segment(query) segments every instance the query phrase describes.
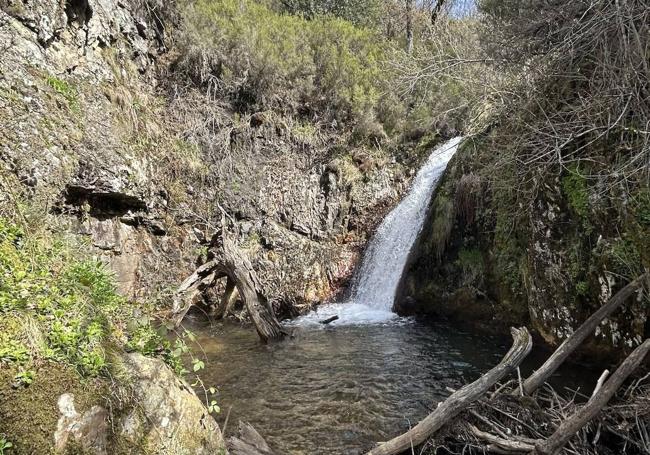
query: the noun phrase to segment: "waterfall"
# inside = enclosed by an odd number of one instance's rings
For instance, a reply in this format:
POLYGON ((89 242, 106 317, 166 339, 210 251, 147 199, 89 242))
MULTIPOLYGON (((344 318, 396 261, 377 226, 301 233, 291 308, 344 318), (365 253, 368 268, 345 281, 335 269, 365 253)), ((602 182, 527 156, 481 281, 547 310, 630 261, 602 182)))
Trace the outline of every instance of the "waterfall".
POLYGON ((421 230, 427 214, 427 208, 433 192, 449 161, 456 151, 462 138, 457 137, 437 147, 417 174, 408 193, 399 204, 385 218, 380 225, 366 250, 360 267, 355 278, 352 301, 375 309, 390 311, 393 305, 398 284, 402 275, 411 248, 421 230))
POLYGON ((421 230, 427 214, 427 208, 433 193, 448 163, 457 150, 462 138, 457 137, 439 146, 433 151, 417 174, 408 193, 399 204, 382 221, 364 254, 361 265, 355 274, 350 302, 327 305, 310 314, 298 319, 296 323, 313 323, 337 314, 340 319, 333 324, 383 322, 397 317, 392 311, 396 292, 412 246, 421 230))

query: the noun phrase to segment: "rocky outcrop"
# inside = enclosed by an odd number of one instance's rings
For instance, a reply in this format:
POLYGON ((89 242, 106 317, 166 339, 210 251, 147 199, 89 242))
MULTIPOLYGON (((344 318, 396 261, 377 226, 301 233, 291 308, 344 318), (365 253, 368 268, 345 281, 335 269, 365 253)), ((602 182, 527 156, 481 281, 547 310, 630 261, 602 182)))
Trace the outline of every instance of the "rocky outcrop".
POLYGON ((58 399, 59 418, 54 436, 55 450, 64 454, 73 446, 82 448, 87 453, 102 455, 113 453, 152 453, 162 455, 201 455, 226 454, 225 445, 219 427, 187 383, 177 377, 162 361, 131 353, 119 361, 119 373, 121 380, 111 395, 111 413, 104 406, 94 405, 87 410, 77 409, 74 394, 64 393, 58 399))
POLYGON ((240 246, 247 252, 275 309, 286 315, 295 314, 333 296, 345 284, 358 257, 358 251, 376 222, 405 187, 406 168, 385 151, 352 150, 338 132, 317 129, 271 112, 242 115, 223 102, 206 100, 203 89, 175 79, 174 66, 168 64, 165 41, 174 24, 160 22, 173 16, 173 5, 154 1, 81 0, 32 2, 5 0, 0 3, 0 42, 10 43, 0 63, 0 120, 6 127, 0 131, 0 166, 15 194, 0 196, 0 205, 11 210, 12 198, 27 202, 46 224, 56 225, 88 240, 95 254, 115 270, 122 294, 135 299, 149 296, 179 284, 196 265, 213 235, 220 230, 221 208, 236 221, 240 246), (179 82, 188 87, 179 93, 179 82))
POLYGON ((57 424, 57 429, 54 435, 55 446, 56 452, 64 452, 68 445, 74 443, 80 445, 86 450, 94 454, 101 455, 107 454, 108 438, 109 433, 108 422, 109 416, 107 410, 100 406, 94 406, 87 411, 81 414, 75 409, 74 395, 66 393, 59 397, 58 404, 59 411, 61 415, 57 424))

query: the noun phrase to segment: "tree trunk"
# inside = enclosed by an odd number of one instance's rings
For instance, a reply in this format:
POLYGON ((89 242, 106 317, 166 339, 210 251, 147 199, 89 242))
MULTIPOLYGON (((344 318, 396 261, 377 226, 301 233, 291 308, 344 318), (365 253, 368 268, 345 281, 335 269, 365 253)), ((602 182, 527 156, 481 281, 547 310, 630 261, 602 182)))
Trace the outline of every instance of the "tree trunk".
POLYGON ((236 299, 238 294, 237 288, 235 282, 229 277, 227 277, 226 287, 220 301, 218 305, 214 307, 212 314, 213 318, 220 319, 226 317, 228 314, 232 305, 236 299))
POLYGON ((253 321, 259 336, 264 342, 283 338, 285 334, 275 315, 271 306, 262 291, 262 287, 252 266, 248 260, 231 241, 226 239, 224 242, 220 257, 217 258, 224 264, 227 275, 233 279, 246 306, 250 316, 253 321))
POLYGON ((266 342, 283 338, 285 334, 262 290, 260 283, 252 266, 248 260, 230 240, 225 239, 222 246, 215 252, 215 258, 200 267, 182 283, 176 293, 174 300, 174 313, 173 320, 175 324, 179 325, 192 304, 194 296, 201 290, 202 286, 211 285, 215 280, 226 276, 230 282, 235 284, 262 341, 266 342))
POLYGON ((532 338, 526 328, 516 329, 511 329, 513 340, 513 345, 500 363, 477 380, 455 392, 443 402, 430 414, 409 431, 389 441, 381 444, 366 455, 394 455, 421 444, 434 433, 487 392, 491 387, 509 373, 515 370, 531 350, 532 346, 532 338))
POLYGON ((434 25, 437 21, 439 15, 445 2, 445 0, 438 0, 436 4, 432 10, 431 17, 431 24, 434 25))
POLYGON ((414 0, 406 0, 406 50, 408 54, 411 54, 413 50, 413 40, 414 42, 413 33, 413 6, 414 0))
POLYGON ((604 319, 610 315, 619 307, 636 291, 642 286, 644 281, 648 278, 649 274, 645 273, 630 283, 613 296, 609 301, 602 306, 591 316, 570 336, 564 341, 540 368, 524 381, 524 393, 529 395, 545 382, 557 369, 575 349, 581 345, 584 340, 594 332, 596 328, 604 319))
POLYGON ((598 393, 591 397, 587 403, 567 419, 563 421, 557 429, 549 438, 542 442, 536 444, 536 454, 543 455, 553 455, 562 449, 573 436, 592 419, 598 414, 632 372, 639 366, 650 351, 650 339, 646 339, 644 343, 637 347, 627 358, 610 378, 603 386, 598 393))

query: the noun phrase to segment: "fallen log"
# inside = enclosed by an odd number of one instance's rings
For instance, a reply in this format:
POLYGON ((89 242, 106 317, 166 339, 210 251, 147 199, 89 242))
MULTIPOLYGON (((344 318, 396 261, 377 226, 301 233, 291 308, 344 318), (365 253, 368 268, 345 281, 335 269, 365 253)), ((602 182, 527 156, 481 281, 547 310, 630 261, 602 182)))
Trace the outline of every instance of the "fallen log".
POLYGON ((545 440, 536 444, 534 453, 538 455, 553 455, 560 451, 576 433, 597 415, 609 401, 619 388, 632 372, 638 368, 650 351, 650 339, 646 339, 644 343, 637 347, 626 359, 610 378, 604 383, 599 392, 590 398, 588 402, 572 415, 562 422, 553 434, 545 440))
POLYGON ((172 320, 175 327, 179 326, 195 298, 199 293, 211 286, 216 280, 216 272, 211 268, 206 268, 202 270, 200 268, 184 281, 174 295, 173 314, 172 320))
POLYGON ((339 319, 339 316, 337 315, 332 316, 332 317, 319 321, 320 324, 325 324, 323 325, 329 324, 334 321, 339 319))
POLYGON ((627 285, 617 293, 606 303, 595 312, 570 336, 559 346, 543 365, 524 381, 523 386, 524 394, 529 395, 546 382, 557 369, 565 361, 567 357, 577 349, 587 337, 594 333, 595 329, 603 320, 614 312, 618 308, 635 292, 642 286, 644 282, 650 276, 647 272, 642 275, 627 285))
POLYGON ((218 279, 225 277, 235 285, 247 308, 249 314, 261 339, 265 342, 283 338, 285 333, 276 317, 270 304, 264 295, 261 285, 251 264, 242 252, 228 239, 224 239, 220 247, 213 251, 215 258, 201 266, 186 279, 177 290, 174 299, 174 308, 172 320, 177 327, 191 306, 195 296, 203 288, 212 284, 218 279))
POLYGON ((428 438, 482 396, 495 384, 508 374, 515 370, 532 349, 532 339, 527 329, 523 328, 518 329, 512 328, 513 344, 511 348, 498 365, 493 368, 471 384, 465 386, 454 393, 444 401, 431 413, 410 430, 399 436, 372 449, 367 455, 394 455, 402 452, 414 446, 422 444, 428 438))
POLYGON ((274 455, 274 453, 261 435, 248 423, 240 422, 239 425, 239 433, 238 437, 230 437, 227 442, 228 449, 231 455, 274 455))

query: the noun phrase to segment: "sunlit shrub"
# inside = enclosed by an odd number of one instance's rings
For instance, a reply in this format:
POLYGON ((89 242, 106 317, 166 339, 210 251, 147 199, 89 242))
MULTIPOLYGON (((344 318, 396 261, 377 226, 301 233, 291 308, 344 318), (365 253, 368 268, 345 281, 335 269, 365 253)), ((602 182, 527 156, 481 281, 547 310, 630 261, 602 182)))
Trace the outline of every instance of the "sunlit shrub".
POLYGON ((238 108, 245 111, 271 108, 286 112, 299 112, 342 121, 374 108, 380 95, 381 63, 386 51, 386 44, 373 30, 359 27, 341 18, 319 16, 311 20, 298 16, 279 13, 260 3, 250 0, 197 0, 185 11, 187 27, 183 54, 178 62, 177 68, 205 86, 229 96, 238 108))
POLYGON ((171 353, 171 345, 155 331, 149 320, 134 325, 130 303, 117 293, 114 276, 103 264, 91 259, 79 259, 72 254, 65 243, 50 234, 41 237, 25 233, 15 225, 0 217, 0 363, 28 364, 39 359, 47 359, 71 365, 84 375, 94 376, 107 371, 108 353, 112 346, 126 344, 128 348, 150 355, 161 354, 176 368, 179 364, 171 353), (138 343, 142 338, 146 338, 146 343, 138 343))

